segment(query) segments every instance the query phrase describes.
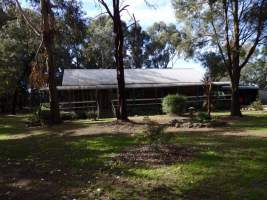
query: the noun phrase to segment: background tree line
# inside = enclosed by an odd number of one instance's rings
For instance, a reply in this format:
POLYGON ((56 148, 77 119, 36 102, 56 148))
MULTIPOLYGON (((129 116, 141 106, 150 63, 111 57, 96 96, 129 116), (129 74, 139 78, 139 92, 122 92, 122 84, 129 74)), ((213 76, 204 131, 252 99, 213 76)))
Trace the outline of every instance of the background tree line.
MULTIPOLYGON (((195 1, 187 0, 172 0, 173 5, 179 25, 179 30, 176 25, 157 22, 145 30, 136 22, 130 25, 123 21, 119 24, 123 34, 123 68, 166 68, 175 57, 182 54, 200 61, 208 68, 213 68, 213 72, 221 77, 228 77, 232 86, 232 98, 231 115, 241 115, 239 100, 239 81, 247 83, 255 82, 264 87, 264 78, 266 62, 266 46, 267 6, 267 0, 199 0, 195 1)), ((31 80, 29 74, 33 74, 36 70, 32 66, 33 61, 36 61, 36 52, 41 54, 50 53, 47 49, 52 43, 44 44, 44 51, 36 51, 44 38, 44 34, 53 35, 50 39, 53 43, 53 62, 51 66, 55 66, 55 76, 58 80, 63 69, 76 68, 80 69, 92 68, 96 69, 103 68, 116 68, 116 43, 114 43, 114 19, 109 15, 101 15, 95 18, 87 18, 82 9, 82 5, 78 1, 48 0, 31 0, 32 9, 28 8, 21 11, 17 0, 2 0, 0 7, 0 78, 0 96, 6 98, 10 95, 15 103, 20 90, 26 92, 31 81, 41 82, 37 75, 31 80), (51 24, 51 17, 53 14, 53 27, 45 27, 45 15, 49 16, 47 25, 51 24), (43 37, 35 36, 39 29, 43 37), (20 12, 26 13, 28 20, 20 12), (46 13, 42 12, 48 7, 46 13)), ((46 71, 50 67, 46 66, 42 71, 46 71)))
MULTIPOLYGON (((113 40, 113 24, 111 18, 107 15, 101 15, 95 18, 88 18, 82 10, 82 5, 76 1, 53 1, 57 5, 54 11, 55 23, 54 28, 55 32, 53 60, 56 70, 56 77, 59 78, 64 69, 72 69, 70 68, 84 69, 115 68, 115 48, 113 40)), ((15 1, 6 1, 1 6, 1 28, 0 37, 1 43, 0 47, 1 71, 0 76, 4 77, 1 81, 1 92, 2 102, 6 101, 9 97, 14 101, 12 110, 15 112, 16 101, 20 92, 27 93, 29 86, 34 87, 31 81, 40 86, 43 82, 42 77, 37 75, 40 71, 44 73, 45 69, 35 69, 32 65, 36 58, 36 52, 42 39, 35 34, 34 26, 36 30, 43 30, 42 24, 43 16, 41 2, 33 0, 31 2, 33 9, 28 8, 18 12, 19 8, 15 1), (26 15, 31 24, 25 20, 26 15)), ((123 58, 124 68, 166 68, 170 62, 177 54, 177 49, 181 40, 185 35, 180 34, 175 25, 168 25, 163 22, 155 23, 145 31, 137 22, 127 27, 126 22, 122 22, 122 27, 124 38, 123 58)), ((2 110, 5 111, 5 105, 2 110)))

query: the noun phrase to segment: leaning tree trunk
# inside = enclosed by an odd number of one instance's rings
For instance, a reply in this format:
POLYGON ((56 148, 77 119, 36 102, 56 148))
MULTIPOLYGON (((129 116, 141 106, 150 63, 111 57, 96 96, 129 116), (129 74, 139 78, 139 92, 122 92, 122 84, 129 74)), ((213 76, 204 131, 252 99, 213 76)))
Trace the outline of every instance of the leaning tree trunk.
POLYGON ((115 43, 115 54, 116 64, 117 74, 118 88, 117 92, 119 104, 118 103, 117 115, 117 119, 125 121, 126 120, 128 120, 127 112, 127 108, 125 92, 125 83, 124 70, 123 53, 123 49, 124 37, 123 33, 121 20, 120 15, 119 0, 113 0, 114 16, 114 23, 115 43))
POLYGON ((47 58, 47 63, 46 63, 48 71, 48 76, 49 94, 49 98, 51 114, 51 123, 53 124, 57 124, 61 122, 59 108, 58 97, 57 88, 56 73, 56 69, 54 59, 54 31, 55 33, 54 26, 54 17, 53 12, 51 8, 51 5, 50 0, 41 0, 41 6, 43 31, 42 36, 43 41, 47 58))

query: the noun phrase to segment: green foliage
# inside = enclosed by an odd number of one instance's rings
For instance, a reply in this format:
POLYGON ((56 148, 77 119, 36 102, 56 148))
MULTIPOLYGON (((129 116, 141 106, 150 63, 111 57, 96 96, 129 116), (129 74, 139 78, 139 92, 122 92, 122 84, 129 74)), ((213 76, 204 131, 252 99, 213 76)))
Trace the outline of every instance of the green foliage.
MULTIPOLYGON (((203 47, 207 47, 211 50, 211 46, 215 47, 213 53, 220 54, 218 47, 218 42, 222 49, 224 56, 228 60, 227 53, 232 53, 233 52, 227 52, 229 49, 223 47, 226 41, 225 35, 228 34, 230 43, 234 40, 234 34, 230 34, 228 33, 234 30, 234 12, 228 12, 231 8, 233 2, 229 0, 224 1, 210 0, 197 0, 199 1, 191 0, 172 0, 172 4, 175 10, 177 19, 181 26, 181 29, 190 34, 190 43, 191 47, 195 52, 197 54, 203 54, 203 47), (227 21, 229 31, 226 34, 225 23, 225 7, 227 10, 227 21)), ((237 13, 240 14, 238 23, 245 25, 239 31, 240 36, 239 39, 239 48, 246 52, 240 52, 240 58, 242 62, 244 60, 244 56, 250 48, 248 48, 255 40, 255 36, 258 30, 258 26, 259 20, 265 24, 262 28, 266 28, 266 24, 267 18, 265 10, 266 10, 267 3, 265 2, 261 4, 257 1, 249 1, 246 0, 242 1, 237 1, 238 7, 237 13), (251 33, 251 36, 246 34, 251 33)), ((266 32, 262 31, 262 37, 266 36, 266 32)), ((230 48, 230 51, 234 49, 230 48)))
POLYGON ((165 97, 164 98, 162 102, 162 109, 164 113, 173 114, 178 114, 178 115, 183 113, 185 109, 185 103, 187 99, 187 97, 180 95, 169 95, 165 97))
POLYGON ((0 28, 1 30, 2 26, 6 25, 6 23, 10 20, 12 20, 12 17, 9 15, 8 10, 4 10, 2 7, 2 3, 0 3, 0 28))
MULTIPOLYGON (((0 31, 0 91, 0 95, 13 94, 16 87, 26 87, 28 81, 29 71, 29 65, 38 44, 38 40, 35 36, 33 32, 29 29, 20 15, 17 15, 15 21, 14 19, 9 21, 4 25, 0 31)), ((36 17, 36 13, 32 11, 26 10, 27 14, 32 18, 32 21, 35 21, 36 17)))
MULTIPOLYGON (((50 120, 50 111, 49 104, 45 103, 46 104, 41 104, 41 106, 35 109, 33 113, 30 117, 29 120, 32 124, 39 123, 45 124, 49 124, 50 120)), ((63 120, 67 120, 86 119, 91 119, 96 120, 97 117, 95 113, 94 112, 78 111, 75 112, 71 111, 69 112, 63 111, 60 112, 61 118, 63 120)))
POLYGON ((165 129, 166 131, 166 126, 158 124, 150 123, 151 124, 147 124, 145 129, 143 133, 144 135, 144 139, 151 145, 157 147, 162 144, 167 143, 170 139, 170 135, 166 134, 165 129))
POLYGON ((259 86, 259 88, 264 89, 266 89, 267 87, 266 81, 267 75, 267 47, 263 47, 260 51, 257 51, 257 54, 253 57, 255 57, 252 62, 248 63, 248 65, 243 68, 241 75, 241 82, 244 84, 255 84, 259 86))
POLYGON ((88 119, 97 120, 97 113, 94 111, 88 111, 86 114, 88 119))
POLYGON ((48 124, 50 122, 51 116, 50 108, 49 104, 42 104, 39 109, 39 117, 41 122, 45 124, 48 124))
POLYGON ((87 36, 90 41, 90 43, 85 44, 84 52, 84 56, 85 66, 88 66, 92 68, 115 68, 115 64, 113 60, 110 58, 112 58, 114 54, 113 27, 113 23, 111 19, 107 16, 101 16, 91 21, 91 23, 87 30, 87 36))
POLYGON ((86 111, 75 111, 76 114, 78 119, 87 119, 88 118, 87 113, 86 111))
POLYGON ((77 111, 73 112, 75 114, 75 118, 73 119, 91 119, 96 120, 97 118, 97 114, 93 111, 77 111))
POLYGON ((144 63, 148 56, 145 48, 150 39, 148 32, 144 31, 140 25, 140 24, 137 23, 136 25, 132 26, 131 27, 128 31, 125 36, 127 39, 127 44, 130 54, 129 58, 132 62, 132 66, 129 67, 136 68, 142 68, 144 64, 144 63))
POLYGON ((75 112, 68 112, 62 111, 60 112, 61 118, 63 121, 66 120, 74 120, 78 118, 75 112))
MULTIPOLYGON (((182 147, 177 153, 182 158, 190 158, 185 162, 178 160, 176 164, 141 167, 132 163, 119 164, 115 165, 113 160, 116 155, 122 153, 126 155, 141 144, 136 142, 135 137, 130 137, 124 134, 103 134, 87 137, 67 137, 54 137, 59 133, 68 133, 71 128, 74 132, 87 125, 82 123, 64 124, 56 129, 33 129, 30 133, 24 124, 24 116, 0 116, 0 138, 1 166, 6 167, 5 176, 19 179, 18 167, 30 178, 34 178, 35 173, 40 173, 40 165, 44 174, 51 174, 53 178, 61 180, 52 185, 53 187, 47 187, 47 194, 38 192, 41 190, 31 190, 31 195, 36 195, 41 199, 60 199, 63 195, 54 191, 54 187, 69 187, 77 198, 97 199, 94 195, 97 188, 101 188, 101 195, 116 199, 136 199, 176 199, 182 195, 188 199, 260 199, 266 199, 267 195, 265 184, 267 173, 266 163, 267 159, 267 141, 264 137, 267 129, 266 124, 267 114, 250 114, 251 117, 233 121, 233 125, 226 129, 214 130, 214 134, 196 130, 193 135, 179 131, 173 135, 172 144, 182 147), (88 176, 86 182, 90 182, 87 187, 88 190, 81 194, 75 189, 83 187, 84 183, 81 179, 80 174, 88 174, 88 168, 91 174, 97 174, 97 179, 93 176, 88 176), (122 184, 115 181, 125 179, 132 184, 122 184), (250 136, 240 136, 245 130, 249 130, 250 136), (224 133, 230 132, 236 136, 226 137, 224 133), (251 187, 251 183, 257 183, 257 187, 251 187), (68 176, 61 175, 66 171, 68 172, 68 176), (31 170, 29 170, 29 162, 31 162, 31 170), (159 187, 162 192, 159 196, 159 187)), ((12 190, 12 197, 21 199, 21 190, 12 190)), ((3 179, 1 185, 3 189, 10 185, 10 179, 3 179)), ((227 116, 228 112, 222 115, 227 116)))
POLYGON ((39 108, 36 108, 33 112, 29 117, 28 120, 31 125, 36 124, 40 124, 40 121, 39 108))
POLYGON ((224 69, 224 65, 222 57, 220 55, 213 52, 209 52, 207 53, 203 53, 205 54, 201 55, 199 59, 202 64, 206 69, 209 76, 212 81, 220 81, 222 78, 227 77, 227 72, 225 68, 224 69))
POLYGON ((163 22, 158 22, 160 23, 154 23, 148 30, 148 34, 150 38, 149 42, 146 45, 146 52, 145 52, 147 60, 145 62, 146 67, 151 68, 167 68, 169 63, 174 57, 177 53, 177 48, 180 44, 182 39, 182 34, 179 32, 174 24, 167 25, 167 24, 163 22))
POLYGON ((195 120, 199 122, 203 122, 201 123, 206 122, 212 121, 211 120, 211 118, 207 112, 199 112, 196 117, 195 120))
POLYGON ((258 99, 257 100, 251 103, 250 107, 256 111, 260 111, 264 110, 262 102, 258 99))

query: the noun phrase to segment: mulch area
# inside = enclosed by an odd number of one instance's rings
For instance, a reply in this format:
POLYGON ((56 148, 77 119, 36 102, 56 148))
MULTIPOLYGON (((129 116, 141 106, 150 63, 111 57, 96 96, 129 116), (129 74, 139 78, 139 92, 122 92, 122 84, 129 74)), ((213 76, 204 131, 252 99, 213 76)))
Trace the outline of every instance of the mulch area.
POLYGON ((170 165, 179 162, 184 162, 192 160, 196 151, 192 148, 188 147, 183 147, 175 145, 167 144, 169 145, 161 145, 157 147, 150 145, 142 145, 133 147, 123 151, 117 156, 113 158, 114 162, 120 163, 139 166, 154 167, 158 167, 162 165, 170 165))

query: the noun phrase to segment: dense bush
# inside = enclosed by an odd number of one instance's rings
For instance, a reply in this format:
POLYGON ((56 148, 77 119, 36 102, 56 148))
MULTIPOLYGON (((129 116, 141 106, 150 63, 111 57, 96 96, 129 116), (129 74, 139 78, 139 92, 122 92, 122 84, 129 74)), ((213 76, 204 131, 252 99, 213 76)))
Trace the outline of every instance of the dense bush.
POLYGON ((162 102, 162 109, 164 113, 173 114, 177 114, 179 115, 183 113, 185 109, 185 103, 187 99, 185 96, 177 95, 169 95, 165 97, 162 102))
POLYGON ((41 104, 41 105, 34 109, 33 113, 29 118, 29 122, 31 125, 40 124, 42 123, 45 124, 49 123, 50 119, 50 110, 49 105, 45 104, 41 104))
POLYGON ((41 105, 38 110, 39 118, 41 122, 46 124, 49 123, 49 122, 51 118, 50 108, 49 104, 41 104, 41 105))
POLYGON ((165 130, 166 128, 166 126, 157 124, 148 124, 145 129, 144 132, 144 139, 151 145, 155 147, 157 147, 161 144, 167 143, 169 141, 170 137, 169 136, 171 135, 166 134, 165 130))
POLYGON ((257 100, 251 103, 250 107, 256 111, 260 111, 264 109, 263 106, 262 102, 258 99, 257 100))
POLYGON ((75 112, 67 112, 61 111, 60 113, 62 121, 63 120, 72 120, 77 119, 77 116, 75 112))
POLYGON ((199 112, 196 117, 196 121, 201 122, 207 122, 211 121, 211 118, 207 112, 199 112))
POLYGON ((76 114, 78 119, 87 119, 88 117, 87 112, 85 111, 75 111, 75 115, 76 114))
POLYGON ((75 113, 77 117, 77 119, 89 119, 96 120, 97 118, 97 113, 96 115, 95 111, 76 111, 75 113))
MULTIPOLYGON (((32 125, 39 124, 48 124, 50 123, 51 115, 49 104, 45 104, 47 103, 43 104, 42 104, 34 110, 32 115, 29 118, 28 123, 32 125)), ((97 116, 95 112, 93 111, 75 111, 77 112, 69 111, 61 111, 60 114, 62 120, 66 120, 85 119, 89 119, 96 120, 97 118, 97 116)))
POLYGON ((97 120, 97 113, 94 111, 88 111, 86 114, 86 115, 88 119, 97 120))
POLYGON ((35 108, 37 109, 34 109, 33 114, 30 116, 28 120, 28 124, 31 126, 40 125, 40 119, 39 112, 39 108, 35 108))

